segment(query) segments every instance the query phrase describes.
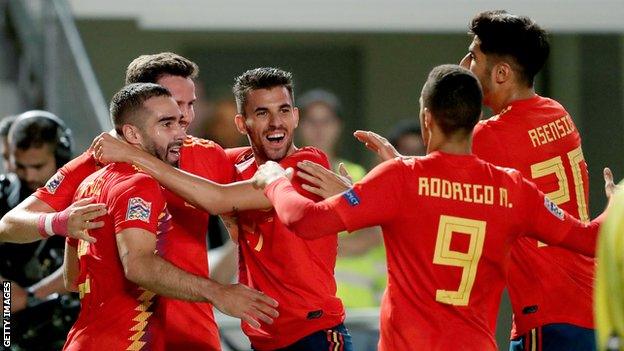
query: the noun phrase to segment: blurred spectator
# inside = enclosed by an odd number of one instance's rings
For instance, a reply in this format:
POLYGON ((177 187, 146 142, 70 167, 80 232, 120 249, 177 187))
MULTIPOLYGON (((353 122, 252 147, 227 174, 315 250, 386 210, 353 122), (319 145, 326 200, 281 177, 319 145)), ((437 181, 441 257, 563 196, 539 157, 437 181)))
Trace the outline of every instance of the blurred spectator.
POLYGON ((366 174, 366 170, 361 166, 338 156, 336 148, 342 132, 342 122, 340 114, 342 113, 342 107, 340 102, 336 95, 328 91, 320 89, 315 89, 302 94, 297 103, 300 109, 300 131, 304 144, 316 147, 324 151, 327 155, 333 170, 337 170, 340 163, 344 164, 346 169, 354 180, 360 179, 366 174))
POLYGON ((0 120, 0 150, 2 158, 2 163, 3 171, 7 173, 11 173, 15 171, 11 167, 9 157, 8 136, 10 128, 13 123, 17 117, 15 114, 11 116, 6 116, 0 120))
MULTIPOLYGON (((0 279, 12 281, 12 309, 15 313, 11 327, 13 338, 13 345, 19 349, 38 350, 60 349, 78 310, 78 302, 66 296, 59 297, 58 293, 65 292, 62 273, 64 238, 56 236, 49 239, 27 244, 16 244, 4 243, 0 244, 0 279)), ((71 139, 70 132, 59 118, 47 111, 28 111, 18 116, 10 128, 8 135, 9 160, 16 174, 7 174, 0 176, 0 215, 3 216, 41 186, 55 187, 55 183, 52 179, 46 186, 46 181, 51 178, 61 182, 57 177, 52 178, 56 171, 71 158, 71 139)))
POLYGON ((240 133, 236 128, 234 121, 237 111, 235 102, 229 95, 227 98, 223 97, 215 101, 211 117, 207 126, 208 139, 211 139, 219 144, 224 148, 229 148, 238 147, 246 145, 246 141, 245 136, 240 133))
POLYGON ((388 140, 397 150, 401 155, 416 155, 414 156, 424 155, 426 150, 422 140, 421 129, 419 123, 418 118, 402 119, 394 125, 388 135, 388 140))
MULTIPOLYGON (((379 307, 381 299, 386 283, 386 267, 385 252, 382 243, 380 229, 377 227, 360 230, 350 234, 340 232, 338 255, 335 268, 335 275, 337 287, 337 296, 341 298, 346 308, 358 308, 379 307)), ((300 124, 299 129, 305 145, 313 146, 322 150, 327 154, 332 169, 337 171, 340 163, 344 164, 345 168, 354 181, 359 181, 367 172, 362 166, 344 159, 337 155, 336 147, 342 133, 341 106, 339 99, 333 94, 324 90, 316 89, 301 95, 297 102, 300 109, 300 124)), ((378 326, 374 325, 367 329, 350 329, 354 350, 369 351, 376 350, 379 336, 378 326)))

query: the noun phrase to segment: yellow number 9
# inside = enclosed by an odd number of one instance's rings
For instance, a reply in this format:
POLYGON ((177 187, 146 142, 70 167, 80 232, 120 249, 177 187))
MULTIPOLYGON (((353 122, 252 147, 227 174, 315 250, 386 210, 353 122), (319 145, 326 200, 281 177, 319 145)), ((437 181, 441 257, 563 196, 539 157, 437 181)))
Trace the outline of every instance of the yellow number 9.
POLYGON ((467 306, 469 302, 470 294, 475 281, 479 260, 482 254, 485 236, 486 226, 486 222, 482 221, 450 216, 442 215, 439 222, 438 230, 433 261, 434 264, 459 267, 463 268, 461 279, 458 289, 455 291, 436 289, 436 301, 447 304, 458 306, 467 306), (454 232, 469 235, 470 239, 467 252, 452 251, 450 247, 454 232))

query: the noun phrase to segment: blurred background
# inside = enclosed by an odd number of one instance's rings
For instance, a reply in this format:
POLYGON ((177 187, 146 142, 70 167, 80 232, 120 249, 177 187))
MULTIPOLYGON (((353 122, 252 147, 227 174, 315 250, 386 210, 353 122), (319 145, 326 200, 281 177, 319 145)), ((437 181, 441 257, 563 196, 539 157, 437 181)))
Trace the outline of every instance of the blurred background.
MULTIPOLYGON (((551 55, 537 82, 537 93, 557 99, 567 108, 581 132, 585 157, 590 168, 590 198, 592 217, 600 212, 605 203, 601 168, 610 166, 619 180, 624 173, 624 0, 551 0, 547 1, 355 0, 262 1, 188 0, 169 1, 159 0, 0 0, 0 117, 35 108, 49 110, 62 117, 73 131, 78 152, 87 147, 95 135, 110 128, 106 103, 121 86, 128 63, 141 54, 173 51, 195 61, 199 66, 197 115, 192 134, 212 138, 229 147, 247 142, 231 131, 235 109, 230 89, 234 78, 245 70, 261 66, 275 66, 293 72, 295 80, 295 96, 311 89, 323 88, 339 98, 342 123, 336 154, 370 169, 377 162, 350 134, 356 129, 368 129, 387 134, 399 120, 417 118, 420 90, 430 69, 442 63, 457 63, 465 54, 471 39, 466 33, 469 21, 478 12, 489 9, 505 9, 516 14, 529 16, 551 33, 551 55)), ((376 325, 376 309, 362 309, 348 313, 352 327, 376 325)), ((508 346, 510 309, 504 302, 497 336, 502 349, 508 346)), ((236 334, 237 323, 229 320, 222 325, 236 334)))

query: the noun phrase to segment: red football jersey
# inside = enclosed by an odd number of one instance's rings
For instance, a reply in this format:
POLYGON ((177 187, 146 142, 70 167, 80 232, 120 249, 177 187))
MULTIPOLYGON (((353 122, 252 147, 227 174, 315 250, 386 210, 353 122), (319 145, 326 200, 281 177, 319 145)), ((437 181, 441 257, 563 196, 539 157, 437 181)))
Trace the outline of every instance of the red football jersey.
MULTIPOLYGON (((588 172, 581 148, 580 136, 570 116, 560 104, 552 99, 537 96, 532 98, 514 102, 498 115, 478 124, 473 131, 473 152, 481 158, 498 166, 509 167, 519 170, 527 179, 531 179, 555 204, 582 221, 588 221, 588 172)), ((532 238, 525 238, 515 243, 512 251, 508 287, 514 313, 512 339, 526 333, 531 329, 551 323, 567 323, 587 328, 593 328, 593 303, 594 259, 559 248, 545 245, 532 238)))
MULTIPOLYGON (((176 195, 165 190, 165 195, 173 223, 171 231, 159 238, 158 247, 163 257, 178 267, 188 272, 204 277, 208 277, 206 232, 208 225, 208 214, 195 208, 176 195)), ((199 348, 203 350, 220 350, 220 341, 211 305, 206 303, 196 303, 161 297, 158 314, 164 320, 163 327, 166 332, 167 347, 175 349, 184 347, 199 348)), ((181 169, 219 183, 230 183, 234 177, 234 168, 221 147, 214 142, 188 136, 182 146, 179 164, 181 169)), ((86 152, 60 169, 54 177, 43 187, 34 194, 59 212, 71 204, 73 195, 78 185, 88 175, 96 171, 96 163, 90 153, 86 152)))
POLYGON ((299 206, 304 199, 290 191, 288 182, 281 180, 267 188, 266 193, 285 222, 303 232, 312 226, 327 227, 327 234, 340 226, 350 231, 381 224, 387 253, 388 267, 388 285, 382 302, 380 350, 387 351, 466 349, 484 351, 497 349, 494 333, 501 293, 504 287, 509 254, 512 246, 521 235, 533 235, 546 242, 570 245, 577 240, 583 243, 575 248, 592 255, 597 233, 597 225, 587 228, 557 207, 515 170, 499 168, 472 155, 455 155, 435 152, 425 157, 388 161, 377 167, 349 191, 317 204, 306 201, 306 206, 299 206))
POLYGON ((163 350, 164 346, 163 334, 159 320, 153 316, 157 302, 157 295, 125 279, 124 269, 119 258, 116 235, 125 229, 138 228, 158 235, 168 230, 170 216, 166 211, 166 202, 159 184, 151 177, 138 171, 130 165, 121 163, 109 165, 86 178, 80 185, 76 193, 75 200, 91 197, 107 205, 108 213, 103 219, 104 227, 89 232, 97 240, 96 244, 78 240, 77 252, 79 263, 79 275, 77 279, 81 300, 81 309, 77 320, 68 335, 64 350, 163 350))
MULTIPOLYGON (((207 234, 209 214, 188 204, 181 198, 169 191, 165 190, 167 206, 173 218, 173 227, 171 231, 161 237, 159 241, 159 248, 162 252, 163 257, 179 268, 193 274, 208 278, 209 274, 207 255, 207 234)), ((165 339, 168 350, 188 350, 192 349, 211 350, 221 350, 217 324, 214 320, 212 304, 206 303, 196 303, 168 298, 161 298, 159 315, 164 319, 165 339)), ((221 146, 211 141, 193 137, 189 137, 184 141, 181 151, 179 165, 181 169, 218 183, 230 183, 234 178, 234 169, 221 146)))
MULTIPOLYGON (((239 277, 241 282, 265 293, 278 301, 279 317, 270 325, 262 323, 261 329, 255 329, 243 322, 242 328, 254 347, 259 350, 275 349, 287 346, 307 335, 323 329, 335 326, 343 322, 345 315, 344 308, 340 299, 336 297, 336 286, 334 276, 334 270, 337 251, 337 235, 331 235, 315 240, 307 240, 300 238, 284 226, 276 216, 274 210, 262 210, 246 211, 238 213, 239 232, 239 277)), ((255 174, 257 167, 251 147, 227 150, 228 156, 236 164, 237 180, 248 180, 255 174)), ((328 158, 321 150, 305 146, 279 162, 284 167, 296 167, 297 162, 309 160, 329 168, 328 158)), ((301 189, 301 179, 295 177, 293 181, 297 191, 308 198, 318 202, 322 198, 301 189)))

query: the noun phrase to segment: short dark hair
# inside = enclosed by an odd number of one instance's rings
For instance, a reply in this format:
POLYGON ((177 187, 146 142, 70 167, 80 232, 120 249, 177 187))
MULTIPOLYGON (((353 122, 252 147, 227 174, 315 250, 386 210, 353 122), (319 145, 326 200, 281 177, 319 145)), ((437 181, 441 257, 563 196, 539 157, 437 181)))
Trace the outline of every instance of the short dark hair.
POLYGON ((17 118, 19 116, 15 115, 11 115, 5 117, 0 120, 0 138, 4 138, 6 139, 8 137, 9 131, 12 125, 17 118))
POLYGON ((154 97, 166 96, 171 97, 169 90, 162 86, 152 83, 134 83, 125 86, 114 95, 110 104, 110 112, 112 121, 118 134, 121 135, 122 131, 122 126, 126 124, 130 124, 139 126, 143 120, 139 115, 144 108, 144 102, 154 97))
POLYGON ((512 58, 517 65, 516 70, 520 73, 520 77, 528 86, 533 86, 535 76, 543 67, 548 57, 550 48, 546 32, 529 17, 510 14, 503 10, 487 11, 480 13, 472 19, 469 29, 469 33, 478 37, 480 41, 480 49, 485 54, 512 58))
POLYGON ((470 133, 480 118, 483 96, 481 86, 476 76, 468 70, 457 65, 442 65, 434 68, 430 73, 422 91, 423 106, 429 110, 445 135, 450 135, 457 132, 470 133))
POLYGON ((55 153, 59 138, 59 125, 52 120, 43 116, 35 116, 27 118, 15 120, 12 124, 7 135, 11 149, 27 150, 31 148, 39 148, 45 145, 50 146, 50 152, 55 153))
POLYGON ((158 54, 146 55, 142 55, 132 61, 127 68, 126 73, 126 84, 137 83, 155 83, 160 78, 165 75, 182 76, 180 77, 195 79, 199 73, 199 68, 195 63, 177 54, 169 52, 163 52, 158 54))
POLYGON ((321 89, 315 89, 306 92, 302 94, 298 97, 298 105, 301 111, 302 110, 305 116, 305 110, 309 108, 311 105, 319 103, 325 105, 335 113, 338 119, 342 113, 342 105, 340 99, 333 93, 327 90, 321 89))
POLYGON ((238 113, 245 115, 244 114, 244 110, 248 93, 253 90, 264 89, 268 89, 279 86, 285 87, 289 92, 293 105, 294 103, 294 99, 292 75, 291 73, 277 68, 263 67, 246 71, 241 75, 235 79, 235 83, 232 90, 234 94, 237 106, 238 113))

